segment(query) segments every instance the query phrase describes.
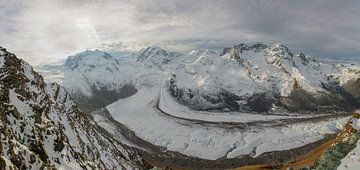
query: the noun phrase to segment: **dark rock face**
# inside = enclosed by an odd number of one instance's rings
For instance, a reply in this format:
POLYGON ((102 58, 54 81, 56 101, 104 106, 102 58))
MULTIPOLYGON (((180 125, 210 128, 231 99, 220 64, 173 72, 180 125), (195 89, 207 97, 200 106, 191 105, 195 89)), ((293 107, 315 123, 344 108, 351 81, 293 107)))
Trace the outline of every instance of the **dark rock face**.
POLYGON ((219 94, 213 95, 205 93, 201 93, 199 90, 195 91, 193 91, 190 89, 181 89, 177 87, 177 83, 176 76, 174 74, 168 82, 168 90, 171 96, 175 98, 178 102, 187 106, 195 110, 219 110, 224 108, 228 108, 232 110, 238 110, 239 108, 238 104, 232 99, 238 99, 236 98, 238 97, 234 95, 225 91, 219 94), (210 103, 210 105, 209 105, 205 103, 210 103))
POLYGON ((225 107, 230 109, 231 110, 238 111, 240 108, 240 103, 239 105, 237 101, 239 101, 241 98, 238 96, 234 94, 227 91, 224 91, 220 93, 219 97, 219 99, 220 97, 222 104, 223 102, 225 107))
POLYGON ((315 62, 317 61, 313 58, 302 53, 301 53, 297 56, 301 59, 301 63, 306 66, 306 64, 307 66, 309 62, 315 62))
MULTIPOLYGON (((353 94, 353 96, 358 100, 356 101, 360 101, 360 78, 354 81, 348 81, 343 87, 345 91, 351 94, 353 94)), ((360 107, 360 106, 358 107, 359 109, 360 107)), ((359 74, 360 76, 360 73, 359 74)))
MULTIPOLYGON (((319 112, 346 111, 350 111, 354 106, 347 100, 341 94, 339 90, 330 92, 331 93, 326 93, 319 95, 315 95, 310 93, 306 91, 296 82, 294 85, 293 91, 291 93, 288 97, 280 97, 280 105, 290 111, 302 111, 319 112)), ((329 86, 327 84, 328 90, 330 90, 329 86)))
POLYGON ((273 98, 270 94, 266 93, 259 93, 251 96, 247 99, 247 103, 246 106, 247 106, 252 110, 256 112, 266 112, 270 110, 271 109, 274 102, 273 103, 273 98))
POLYGON ((105 88, 100 89, 94 88, 92 88, 92 96, 88 97, 89 96, 85 96, 81 93, 77 93, 73 94, 72 95, 80 110, 84 112, 89 113, 97 109, 103 108, 112 103, 120 99, 129 97, 133 95, 137 92, 137 89, 132 85, 125 85, 120 88, 116 90, 109 90, 105 88))
POLYGON ((329 84, 323 83, 323 87, 334 95, 338 95, 340 99, 341 97, 342 99, 338 104, 339 107, 346 108, 347 111, 350 111, 355 108, 360 108, 360 100, 356 98, 357 93, 355 92, 348 92, 345 88, 340 86, 337 84, 327 83, 329 84))
POLYGON ((230 110, 237 111, 240 109, 240 104, 239 106, 238 101, 242 99, 238 96, 234 94, 224 90, 218 94, 208 94, 203 92, 197 91, 193 91, 190 89, 181 89, 177 87, 176 81, 176 77, 174 74, 173 77, 169 80, 168 85, 169 85, 168 90, 171 96, 175 98, 179 103, 186 105, 195 110, 220 110, 226 108, 230 110), (206 105, 206 103, 210 103, 210 105, 206 105))
MULTIPOLYGON (((177 84, 176 75, 172 75, 171 79, 169 81, 169 91, 172 96, 178 99, 182 97, 183 93, 183 91, 181 89, 177 88, 177 84)), ((190 98, 192 98, 191 96, 190 98)))

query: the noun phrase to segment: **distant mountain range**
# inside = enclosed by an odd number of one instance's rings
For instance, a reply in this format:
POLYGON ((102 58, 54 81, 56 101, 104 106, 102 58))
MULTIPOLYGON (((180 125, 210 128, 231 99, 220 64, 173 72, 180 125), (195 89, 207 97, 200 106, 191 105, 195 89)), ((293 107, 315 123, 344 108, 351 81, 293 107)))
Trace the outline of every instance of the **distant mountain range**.
MULTIPOLYGON (((99 105, 95 108, 103 107, 117 99, 126 97, 136 92, 140 85, 152 81, 158 81, 151 84, 167 84, 168 91, 178 102, 195 110, 225 110, 268 113, 285 111, 300 112, 320 112, 347 111, 359 106, 360 92, 357 88, 360 82, 359 77, 359 65, 327 64, 319 62, 314 58, 302 53, 295 56, 286 46, 279 44, 271 44, 259 43, 257 44, 240 44, 230 48, 226 48, 220 52, 209 50, 196 50, 185 54, 169 51, 157 46, 152 46, 132 54, 115 57, 104 51, 96 50, 83 52, 69 57, 61 70, 64 75, 61 81, 79 103, 92 103, 95 99, 99 105), (146 75, 152 72, 160 76, 150 80, 146 75)), ((94 104, 82 107, 88 111, 95 109, 94 104)))

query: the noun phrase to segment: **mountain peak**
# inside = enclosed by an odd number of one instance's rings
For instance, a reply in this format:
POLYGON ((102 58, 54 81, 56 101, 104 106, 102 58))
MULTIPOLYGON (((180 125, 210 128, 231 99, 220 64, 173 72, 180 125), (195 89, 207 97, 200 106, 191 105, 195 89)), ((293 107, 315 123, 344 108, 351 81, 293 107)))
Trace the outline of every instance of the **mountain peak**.
POLYGON ((68 57, 66 61, 65 62, 65 67, 70 69, 73 70, 77 68, 81 65, 91 68, 93 68, 101 61, 105 61, 105 63, 109 63, 113 62, 117 63, 118 61, 112 56, 106 52, 97 49, 95 50, 87 50, 68 57))
POLYGON ((301 53, 298 55, 296 56, 300 58, 302 64, 305 65, 306 65, 311 62, 316 62, 318 61, 314 58, 308 55, 306 55, 302 53, 301 53))
POLYGON ((169 62, 173 59, 178 57, 182 55, 181 54, 176 52, 171 52, 173 51, 166 50, 158 46, 151 46, 139 51, 136 55, 136 61, 139 62, 149 61, 155 65, 160 66, 169 62))
POLYGON ((158 46, 150 46, 148 47, 143 49, 139 51, 139 54, 137 56, 137 61, 143 61, 149 58, 153 58, 157 56, 165 56, 169 55, 170 52, 158 46))
POLYGON ((246 44, 242 43, 240 44, 233 46, 235 47, 225 48, 221 54, 221 56, 226 54, 228 53, 232 54, 233 59, 234 58, 238 58, 238 53, 242 53, 245 51, 249 51, 260 52, 264 50, 266 50, 272 52, 278 52, 282 54, 283 56, 286 54, 288 54, 288 56, 293 57, 293 53, 290 51, 288 47, 282 44, 276 43, 277 44, 271 43, 264 43, 246 44))

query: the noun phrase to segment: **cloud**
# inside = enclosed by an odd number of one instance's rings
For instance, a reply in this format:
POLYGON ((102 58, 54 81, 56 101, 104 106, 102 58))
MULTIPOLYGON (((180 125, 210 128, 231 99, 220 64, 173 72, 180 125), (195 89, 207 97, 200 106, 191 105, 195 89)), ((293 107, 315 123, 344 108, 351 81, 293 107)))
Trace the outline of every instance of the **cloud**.
POLYGON ((221 1, 213 0, 200 0, 196 1, 184 0, 110 0, 106 1, 100 0, 57 0, 53 1, 39 0, 22 1, 18 0, 3 0, 0 4, 0 44, 15 52, 21 57, 33 64, 46 63, 62 59, 71 54, 89 48, 101 47, 103 44, 120 43, 130 42, 140 48, 142 43, 147 45, 153 43, 171 46, 213 48, 221 48, 243 42, 277 42, 286 44, 296 52, 302 51, 315 56, 326 58, 344 57, 349 58, 359 58, 360 46, 360 1, 313 0, 295 1, 265 0, 246 0, 242 1, 232 0, 221 1))

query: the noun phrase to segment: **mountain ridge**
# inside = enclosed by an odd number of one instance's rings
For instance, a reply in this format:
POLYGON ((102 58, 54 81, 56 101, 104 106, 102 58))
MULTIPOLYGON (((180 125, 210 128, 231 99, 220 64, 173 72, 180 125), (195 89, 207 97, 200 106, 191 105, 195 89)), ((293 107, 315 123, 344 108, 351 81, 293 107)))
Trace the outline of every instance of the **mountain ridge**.
MULTIPOLYGON (((140 88, 139 84, 148 84, 143 77, 148 74, 158 74, 157 78, 149 80, 158 84, 166 80, 173 79, 176 74, 177 89, 183 91, 174 93, 174 84, 168 83, 169 92, 181 103, 197 110, 227 109, 241 111, 270 112, 274 110, 280 111, 284 109, 294 111, 299 110, 309 112, 318 111, 351 110, 352 104, 348 102, 348 92, 356 96, 356 100, 360 99, 355 85, 359 80, 357 71, 359 67, 338 66, 320 63, 313 57, 301 53, 297 55, 293 54, 289 48, 281 44, 256 43, 252 44, 246 44, 242 43, 233 47, 224 48, 222 52, 218 53, 210 50, 199 50, 184 54, 169 51, 157 46, 151 46, 129 56, 124 57, 109 64, 105 61, 98 61, 94 68, 88 68, 98 73, 66 71, 63 84, 76 96, 82 96, 82 101, 92 95, 94 88, 104 93, 109 92, 115 94, 121 93, 121 87, 132 87, 132 95, 140 88), (116 72, 109 72, 103 65, 114 65, 116 72), (78 86, 73 79, 77 79, 85 82, 78 86), (350 69, 355 70, 352 78, 348 73, 350 69), (312 98, 309 103, 301 98, 312 98), (333 103, 338 103, 339 107, 333 107, 333 103), (112 76, 100 76, 108 73, 112 76), (106 77, 112 77, 107 81, 106 77), (266 106, 262 107, 254 103, 266 106), (113 87, 114 83, 119 85, 113 87)), ((106 51, 102 54, 96 51, 86 51, 88 59, 107 54, 106 51)))
POLYGON ((5 48, 0 48, 0 91, 1 95, 0 110, 0 126, 1 130, 0 157, 0 161, 1 167, 7 168, 24 169, 56 168, 77 169, 87 169, 96 168, 103 169, 122 168, 127 169, 142 168, 141 158, 130 148, 115 140, 102 131, 100 127, 84 113, 78 111, 76 104, 71 98, 67 91, 55 83, 51 84, 45 83, 43 79, 38 73, 34 72, 31 66, 22 60, 16 58, 14 54, 7 52, 5 48))

